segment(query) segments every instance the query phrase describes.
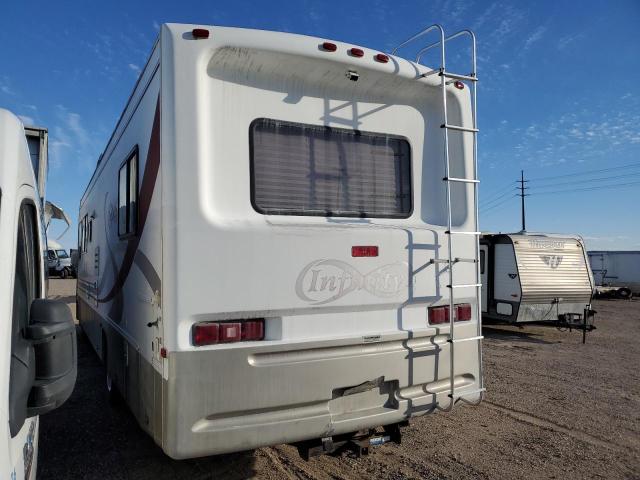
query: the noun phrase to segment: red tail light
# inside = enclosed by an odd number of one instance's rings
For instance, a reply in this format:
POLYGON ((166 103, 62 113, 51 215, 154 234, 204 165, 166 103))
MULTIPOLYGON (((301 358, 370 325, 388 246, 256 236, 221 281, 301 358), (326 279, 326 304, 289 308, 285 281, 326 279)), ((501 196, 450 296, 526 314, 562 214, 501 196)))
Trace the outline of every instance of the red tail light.
MULTIPOLYGON (((429 323, 433 325, 450 323, 449 310, 449 306, 441 306, 439 307, 428 307, 429 317, 429 323)), ((454 321, 469 321, 472 317, 472 310, 470 304, 458 304, 454 306, 456 313, 454 321)))
POLYGON ((194 325, 192 329, 192 337, 194 345, 198 346, 219 343, 219 323, 209 322, 194 325))
POLYGON ((374 58, 378 61, 382 63, 386 63, 389 61, 389 57, 386 55, 382 53, 378 53, 374 58))
POLYGON ((196 39, 205 39, 209 38, 209 30, 205 29, 197 28, 192 30, 192 36, 196 39))
POLYGON ((357 57, 362 57, 364 56, 364 52, 362 49, 356 48, 351 48, 349 51, 352 56, 357 57))
POLYGON ((455 80, 454 85, 456 88, 461 90, 465 88, 464 83, 460 81, 456 81, 455 80))
POLYGON ((262 340, 264 337, 264 323, 261 319, 256 321, 246 321, 242 323, 241 340, 249 341, 250 340, 262 340))
POLYGON ((442 324, 449 323, 449 306, 444 306, 442 307, 431 307, 428 309, 429 313, 429 324, 442 324))
POLYGON ((472 314, 471 304, 457 304, 456 307, 457 312, 455 321, 467 321, 471 320, 472 314))
POLYGON ((352 257, 377 257, 379 252, 378 246, 352 246, 352 257))
POLYGON ((200 346, 223 343, 228 343, 244 341, 256 341, 264 339, 264 319, 257 319, 234 322, 204 322, 193 325, 192 330, 192 341, 195 346, 200 346))

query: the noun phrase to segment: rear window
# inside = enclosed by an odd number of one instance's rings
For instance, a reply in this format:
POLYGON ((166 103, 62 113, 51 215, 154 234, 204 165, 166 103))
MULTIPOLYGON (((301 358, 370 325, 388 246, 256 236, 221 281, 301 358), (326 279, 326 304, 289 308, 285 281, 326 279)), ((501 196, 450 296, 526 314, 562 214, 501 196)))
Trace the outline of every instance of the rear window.
POLYGON ((252 204, 257 211, 264 214, 331 216, 344 217, 383 217, 406 218, 411 214, 412 206, 411 183, 411 155, 409 142, 401 137, 353 130, 301 124, 267 119, 257 119, 250 126, 251 155, 251 186, 252 204))

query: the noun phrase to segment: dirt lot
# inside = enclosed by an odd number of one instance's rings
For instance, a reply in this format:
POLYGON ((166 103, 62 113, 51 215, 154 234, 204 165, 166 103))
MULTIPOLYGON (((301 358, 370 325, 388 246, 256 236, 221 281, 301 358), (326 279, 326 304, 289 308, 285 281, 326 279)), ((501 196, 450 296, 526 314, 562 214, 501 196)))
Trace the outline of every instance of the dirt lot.
MULTIPOLYGON (((85 340, 79 342, 79 373, 74 393, 64 406, 42 418, 38 478, 43 479, 158 479, 258 478, 263 479, 300 478, 310 479, 531 478, 640 478, 640 301, 603 301, 595 302, 597 330, 590 334, 586 345, 581 345, 581 334, 564 332, 548 327, 515 328, 494 326, 485 328, 484 357, 487 398, 479 407, 459 407, 452 412, 426 416, 415 420, 403 431, 403 445, 386 445, 359 459, 347 457, 319 457, 307 462, 300 459, 292 447, 280 446, 236 454, 178 462, 170 459, 142 432, 125 408, 111 408, 106 400, 100 363, 85 340)), ((73 303, 74 280, 51 280, 51 295, 73 303)))

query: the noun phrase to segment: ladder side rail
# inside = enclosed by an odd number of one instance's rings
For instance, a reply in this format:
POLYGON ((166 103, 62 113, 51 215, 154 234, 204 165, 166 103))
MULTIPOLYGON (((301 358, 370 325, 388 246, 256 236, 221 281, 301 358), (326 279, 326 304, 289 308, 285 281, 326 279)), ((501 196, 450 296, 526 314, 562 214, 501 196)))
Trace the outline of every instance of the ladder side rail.
MULTIPOLYGON (((477 238, 475 243, 476 275, 476 283, 481 286, 476 287, 477 333, 478 338, 482 336, 482 285, 479 238, 477 238)), ((472 128, 478 131, 477 106, 477 82, 471 83, 472 119, 472 128)), ((461 35, 466 33, 470 36, 472 45, 472 75, 477 77, 477 70, 476 39, 475 34, 470 30, 464 30, 453 35, 461 35)), ((484 389, 483 368, 482 341, 478 341, 478 370, 479 374, 478 385, 481 391, 480 400, 482 399, 484 389)), ((476 231, 481 231, 479 221, 479 183, 473 183, 474 195, 474 205, 475 227, 476 231)), ((473 179, 478 180, 478 160, 477 156, 478 146, 478 137, 477 133, 473 133, 473 179)))
MULTIPOLYGON (((472 66, 472 71, 470 76, 475 77, 476 73, 476 39, 475 34, 470 30, 466 29, 458 32, 449 36, 444 38, 445 43, 449 41, 464 35, 469 35, 471 42, 472 66)), ((416 57, 416 63, 420 63, 421 57, 429 50, 433 48, 439 44, 439 42, 434 42, 419 51, 416 57)), ((445 70, 443 66, 443 71, 445 70)))
MULTIPOLYGON (((434 30, 438 30, 440 35, 440 39, 437 43, 444 45, 444 38, 445 40, 444 30, 442 26, 438 24, 434 24, 419 32, 403 42, 392 50, 391 53, 392 55, 396 55, 398 50, 419 38, 434 30)), ((444 69, 444 49, 442 49, 441 54, 441 59, 444 69)))
MULTIPOLYGON (((454 376, 455 368, 455 346, 454 342, 455 338, 454 329, 456 311, 455 310, 453 271, 453 245, 451 232, 452 228, 451 182, 445 182, 446 196, 447 226, 447 247, 449 295, 449 345, 450 375, 449 390, 450 402, 446 410, 452 409, 455 402, 454 394, 455 390, 455 380, 454 376)), ((443 140, 445 177, 450 177, 449 140, 448 129, 443 128, 444 137, 443 140)), ((447 92, 447 84, 445 76, 441 75, 441 82, 440 86, 442 98, 443 118, 444 125, 448 125, 447 92)), ((441 64, 441 70, 446 72, 445 55, 445 42, 440 43, 442 63, 441 64)))

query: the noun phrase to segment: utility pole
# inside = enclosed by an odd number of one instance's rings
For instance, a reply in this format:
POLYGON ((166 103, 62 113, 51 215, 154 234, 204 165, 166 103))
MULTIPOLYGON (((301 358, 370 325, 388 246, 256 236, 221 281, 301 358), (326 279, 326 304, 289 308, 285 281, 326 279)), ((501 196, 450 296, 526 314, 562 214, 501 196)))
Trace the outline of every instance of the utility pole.
POLYGON ((525 211, 525 196, 528 196, 528 194, 525 194, 525 190, 529 187, 525 187, 525 183, 529 183, 524 178, 523 170, 521 170, 521 179, 519 180, 520 186, 520 194, 517 195, 521 197, 521 214, 522 228, 522 232, 526 232, 525 211))

